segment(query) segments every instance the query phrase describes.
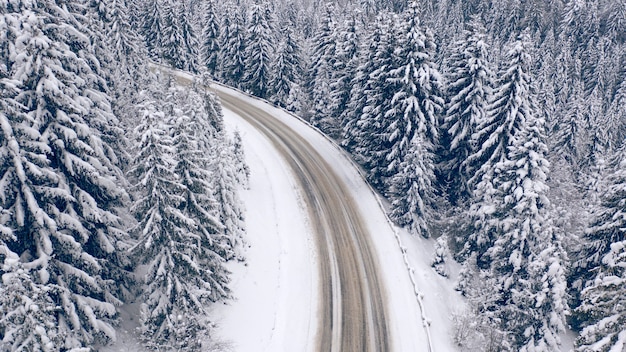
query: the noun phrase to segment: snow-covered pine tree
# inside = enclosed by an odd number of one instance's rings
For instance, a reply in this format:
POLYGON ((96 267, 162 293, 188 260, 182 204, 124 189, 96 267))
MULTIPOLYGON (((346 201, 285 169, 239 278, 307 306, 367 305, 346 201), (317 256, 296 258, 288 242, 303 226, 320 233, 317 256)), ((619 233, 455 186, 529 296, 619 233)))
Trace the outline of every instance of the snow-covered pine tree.
POLYGON ((475 147, 472 143, 472 137, 478 125, 485 119, 487 112, 487 107, 494 82, 494 76, 489 66, 488 57, 488 47, 485 30, 479 18, 474 16, 467 25, 462 38, 455 45, 454 52, 449 61, 449 70, 446 93, 447 98, 446 113, 443 126, 446 145, 444 171, 447 180, 450 184, 448 190, 450 201, 454 204, 462 202, 470 197, 472 192, 467 181, 473 176, 465 163, 468 157, 475 152, 475 147))
MULTIPOLYGON (((139 91, 144 88, 151 76, 146 61, 148 55, 143 40, 131 25, 129 15, 130 11, 124 0, 106 0, 101 2, 105 17, 104 29, 99 33, 102 38, 101 42, 107 44, 102 46, 101 51, 105 51, 110 57, 110 62, 104 62, 100 59, 102 65, 106 65, 106 69, 110 74, 108 81, 112 99, 111 103, 113 112, 127 128, 135 123, 137 96, 139 91)), ((119 162, 123 169, 129 165, 130 156, 127 150, 128 140, 125 135, 124 131, 111 131, 104 134, 103 139, 109 143, 116 146, 119 162)))
POLYGON ((30 280, 47 295, 41 302, 53 302, 56 308, 51 319, 41 325, 44 330, 50 327, 47 323, 56 320, 56 328, 51 328, 49 338, 54 334, 62 335, 63 343, 55 348, 68 349, 89 346, 97 342, 105 343, 116 338, 112 323, 128 278, 121 266, 124 262, 121 246, 127 239, 113 210, 125 194, 114 175, 120 174, 106 154, 107 147, 98 128, 93 128, 94 122, 113 121, 105 85, 91 65, 98 62, 93 56, 88 30, 64 4, 53 1, 33 1, 12 4, 2 16, 11 24, 10 57, 3 57, 9 79, 2 85, 2 100, 14 101, 15 105, 0 114, 4 156, 0 169, 0 208, 7 210, 9 215, 3 218, 3 226, 10 228, 18 240, 7 243, 9 248, 20 257, 21 264, 31 277, 21 281, 28 285, 30 280))
POLYGON ((178 12, 178 16, 180 23, 181 33, 183 40, 183 48, 185 55, 185 62, 183 66, 178 68, 189 72, 196 73, 198 72, 199 49, 200 45, 192 22, 192 16, 190 10, 189 0, 179 0, 178 12))
MULTIPOLYGON (((228 142, 224 129, 219 129, 216 135, 215 142, 216 148, 213 148, 212 155, 213 163, 211 167, 214 195, 217 200, 218 213, 220 221, 224 228, 224 234, 222 247, 231 249, 225 259, 229 260, 237 257, 236 248, 241 245, 243 236, 245 229, 244 223, 245 217, 242 204, 237 191, 237 185, 241 175, 237 173, 240 171, 241 161, 235 159, 236 155, 228 148, 228 142)), ((204 97, 210 109, 207 110, 210 120, 223 121, 221 106, 216 104, 214 96, 210 94, 204 97)))
POLYGON ((421 134, 431 146, 438 142, 438 114, 443 106, 441 77, 432 60, 436 47, 432 33, 427 29, 421 26, 419 20, 419 10, 417 2, 413 1, 409 5, 401 33, 401 38, 395 51, 396 61, 389 73, 388 81, 395 85, 395 89, 391 109, 385 112, 385 118, 392 120, 386 131, 390 149, 386 157, 388 162, 388 172, 394 174, 407 151, 414 135, 421 134))
MULTIPOLYGON (((7 196, 11 191, 5 188, 13 186, 11 181, 12 172, 8 172, 14 158, 20 149, 16 136, 20 136, 29 129, 26 117, 20 111, 20 106, 15 102, 16 88, 0 74, 0 130, 2 134, 0 141, 0 160, 4 161, 0 166, 0 201, 0 284, 0 349, 8 351, 26 350, 53 351, 55 346, 62 345, 63 338, 57 331, 56 304, 51 300, 53 287, 33 281, 39 276, 36 271, 25 268, 18 255, 10 247, 19 247, 18 239, 11 227, 11 216, 8 207, 7 196)), ((0 26, 8 37, 13 37, 15 28, 7 29, 6 17, 0 17, 0 26)), ((0 16, 8 15, 0 10, 0 16)))
POLYGON ((243 80, 245 69, 245 54, 247 45, 246 40, 246 35, 244 15, 237 9, 231 7, 226 10, 226 15, 222 29, 223 29, 221 42, 222 52, 221 58, 222 62, 222 78, 225 83, 238 88, 242 87, 243 80))
MULTIPOLYGON (((328 112, 340 122, 338 128, 343 126, 342 116, 347 108, 350 100, 351 86, 352 82, 357 71, 358 64, 357 57, 359 47, 360 31, 354 14, 352 14, 339 26, 337 35, 338 39, 335 65, 333 68, 332 77, 330 86, 331 102, 328 112)), ((341 130, 338 130, 335 136, 339 139, 341 130)))
POLYGON ((124 74, 135 79, 139 78, 132 73, 144 64, 143 55, 139 37, 132 27, 130 20, 129 8, 127 6, 125 0, 108 0, 107 6, 109 26, 107 35, 109 39, 109 46, 114 49, 113 57, 117 64, 122 65, 125 70, 124 74))
POLYGON ((435 50, 434 38, 428 29, 422 28, 419 21, 419 11, 417 2, 412 2, 407 10, 399 44, 395 51, 396 63, 389 73, 388 81, 392 84, 394 93, 389 110, 384 112, 384 116, 389 122, 384 131, 385 140, 388 146, 385 156, 387 174, 391 176, 390 193, 393 200, 392 219, 403 225, 408 225, 422 235, 428 238, 429 234, 425 219, 428 206, 433 204, 432 190, 434 183, 434 146, 438 141, 438 114, 443 106, 441 77, 432 60, 435 50), (414 210, 418 212, 413 214, 406 212, 414 210), (409 197, 407 191, 412 192, 409 197), (418 220, 417 225, 412 222, 418 220))
POLYGON ((250 170, 248 165, 246 164, 245 157, 241 134, 236 130, 233 137, 232 147, 232 151, 233 159, 235 167, 235 173, 237 177, 238 184, 247 189, 249 188, 250 170))
POLYGON ((220 41, 221 33, 221 24, 216 9, 214 0, 210 0, 206 2, 204 9, 204 18, 202 38, 202 48, 201 48, 203 63, 209 74, 215 78, 220 76, 220 53, 222 49, 220 41))
POLYGON ((428 225, 432 219, 429 207, 434 198, 433 185, 434 181, 432 145, 422 133, 416 133, 413 138, 396 172, 391 178, 389 193, 392 195, 392 210, 389 217, 399 225, 408 227, 411 233, 425 237, 430 237, 430 229, 428 225))
POLYGON ((503 330, 511 333, 513 349, 523 351, 559 351, 560 340, 559 335, 565 331, 565 316, 567 312, 565 270, 566 256, 562 246, 560 235, 552 226, 547 216, 547 207, 549 203, 546 196, 547 188, 545 184, 548 170, 548 163, 545 157, 547 149, 543 141, 543 121, 531 121, 532 117, 527 120, 528 127, 515 137, 515 141, 509 152, 510 159, 498 166, 500 174, 497 186, 496 196, 503 199, 502 207, 493 214, 499 218, 492 218, 495 225, 495 242, 486 254, 491 262, 491 270, 497 283, 494 289, 499 307, 495 308, 501 318, 503 330))
POLYGON ((531 60, 527 47, 529 43, 517 40, 508 53, 509 63, 500 75, 498 85, 494 91, 492 100, 487 108, 487 116, 478 126, 472 142, 478 147, 476 152, 467 157, 467 165, 471 168, 472 176, 469 181, 470 186, 475 186, 482 179, 484 175, 492 172, 497 163, 503 161, 506 157, 508 147, 512 144, 512 139, 521 129, 526 117, 530 112, 531 107, 527 98, 530 93, 530 78, 529 71, 531 60))
MULTIPOLYGON (((130 231, 137 237, 137 244, 130 250, 138 264, 147 264, 147 271, 144 277, 143 296, 145 300, 141 308, 141 331, 145 346, 151 349, 180 350, 196 350, 201 348, 208 326, 205 305, 209 300, 221 298, 225 293, 224 286, 227 278, 221 264, 221 258, 208 248, 212 235, 220 229, 207 207, 212 201, 204 197, 207 190, 202 189, 197 193, 195 187, 204 187, 206 175, 199 165, 192 165, 192 157, 198 156, 198 150, 188 149, 183 153, 182 148, 197 148, 196 141, 184 130, 194 124, 188 116, 184 116, 178 103, 168 94, 166 98, 170 106, 160 107, 148 96, 142 106, 142 122, 136 129, 139 147, 135 164, 129 174, 137 180, 135 187, 139 197, 131 209, 139 223, 130 231)), ((194 133, 203 133, 197 129, 194 133)))
POLYGON ((618 149, 621 146, 626 135, 626 68, 622 76, 622 82, 620 84, 608 110, 608 118, 611 131, 612 129, 613 143, 618 149))
POLYGON ((234 248, 224 232, 224 226, 220 223, 217 202, 213 194, 211 169, 211 148, 223 148, 227 146, 217 145, 216 137, 217 132, 211 124, 207 110, 204 106, 207 102, 194 89, 170 88, 170 100, 176 101, 178 106, 175 110, 173 123, 174 127, 173 145, 175 149, 176 168, 174 170, 185 189, 182 211, 185 216, 194 222, 195 226, 190 230, 195 236, 195 246, 191 245, 185 253, 193 258, 193 263, 199 267, 197 274, 200 278, 186 278, 193 282, 203 282, 200 286, 208 290, 208 298, 212 301, 216 301, 226 296, 228 291, 227 284, 229 280, 223 262, 233 256, 234 248))
POLYGON ((161 43, 161 59, 167 64, 174 68, 181 68, 184 66, 186 53, 184 53, 182 31, 181 24, 179 20, 178 3, 173 0, 162 0, 162 16, 163 26, 161 34, 162 38, 161 43))
POLYGON ((469 211, 474 221, 474 230, 464 246, 466 254, 477 253, 476 259, 479 266, 484 269, 491 263, 482 256, 494 244, 494 225, 490 218, 503 207, 502 199, 496 197, 497 187, 499 176, 495 175, 499 165, 507 160, 508 149, 513 144, 513 139, 523 128, 527 118, 532 114, 529 97, 531 86, 529 73, 530 57, 526 49, 527 42, 516 41, 508 53, 509 65, 502 73, 498 86, 495 90, 493 99, 488 108, 488 114, 478 127, 472 142, 479 147, 476 152, 468 157, 467 162, 473 172, 473 176, 469 181, 473 191, 472 205, 469 211))
POLYGON ((178 1, 166 0, 163 4, 163 19, 162 46, 162 56, 163 60, 174 68, 193 72, 197 72, 198 46, 197 39, 190 21, 188 10, 187 0, 178 1))
POLYGON ((260 4, 253 4, 251 8, 250 17, 247 24, 247 34, 245 51, 243 85, 245 89, 255 96, 262 98, 267 98, 270 92, 270 84, 272 70, 271 66, 273 59, 275 49, 274 44, 273 14, 268 3, 264 2, 260 4))
POLYGON ((312 49, 311 66, 308 71, 307 86, 311 101, 310 121, 313 125, 332 137, 338 137, 340 125, 338 120, 339 116, 333 116, 330 110, 331 102, 331 87, 333 71, 336 63, 337 47, 337 35, 336 24, 334 18, 334 6, 331 4, 326 4, 325 13, 316 35, 312 40, 312 49))
POLYGON ((58 323, 56 315, 59 308, 51 298, 54 294, 55 286, 37 283, 33 280, 34 274, 21 263, 18 255, 10 250, 4 241, 0 240, 0 273, 2 273, 0 284, 0 349, 4 351, 58 351, 64 342, 64 335, 57 330, 58 323))
MULTIPOLYGON (((191 259, 185 253, 185 246, 189 233, 188 229, 192 226, 191 221, 185 217, 179 209, 183 201, 184 186, 177 179, 173 171, 175 164, 173 142, 167 131, 172 127, 167 122, 165 114, 157 109, 156 102, 148 99, 140 105, 142 123, 138 125, 135 131, 139 144, 136 163, 130 170, 130 176, 137 179, 135 190, 139 196, 131 210, 139 223, 130 231, 137 237, 138 243, 130 250, 137 264, 148 264, 147 272, 143 278, 145 285, 143 289, 144 302, 141 308, 141 330, 145 347, 156 349, 159 345, 169 350, 178 347, 198 347, 197 341, 192 341, 190 346, 179 346, 178 342, 185 342, 185 336, 178 333, 181 326, 186 326, 191 312, 203 307, 193 307, 193 300, 186 296, 187 285, 180 281, 185 281, 184 269, 192 268, 191 259), (179 323, 179 315, 183 318, 179 323)), ((191 330, 191 334, 198 332, 191 330)))
POLYGON ((383 32, 379 19, 370 25, 374 28, 370 31, 366 30, 364 32, 365 38, 360 44, 356 60, 354 60, 358 63, 351 83, 350 98, 347 107, 341 116, 342 128, 342 146, 352 153, 359 163, 363 162, 355 151, 357 138, 359 133, 358 122, 363 113, 363 110, 366 105, 368 96, 365 92, 369 89, 368 83, 370 76, 376 68, 374 58, 376 57, 383 32))
POLYGON ((298 100, 300 97, 300 84, 302 79, 301 75, 302 69, 301 49, 290 28, 284 28, 284 40, 279 45, 273 68, 272 78, 269 84, 271 91, 270 101, 278 106, 285 108, 291 111, 297 111, 298 100))
POLYGON ((626 3, 619 1, 614 2, 607 2, 607 8, 605 12, 607 15, 607 22, 606 26, 608 31, 608 37, 612 39, 614 42, 621 43, 626 43, 626 3))
POLYGON ((152 59, 160 63, 163 53, 163 41, 164 29, 168 26, 164 21, 164 1, 168 0, 155 0, 146 2, 145 12, 143 18, 142 34, 145 39, 147 49, 152 59))
POLYGON ((611 162, 610 185, 602 200, 602 207, 595 213, 595 218, 583 237, 583 245, 573 265, 572 278, 579 293, 578 304, 574 311, 574 323, 582 331, 576 342, 577 351, 618 351, 626 348, 626 237, 624 232, 626 208, 626 148, 622 147, 611 162))
POLYGON ((562 117, 555 126, 554 137, 552 143, 555 155, 559 155, 567 161, 576 171, 580 170, 581 160, 586 153, 586 147, 583 142, 587 139, 586 135, 588 132, 586 128, 584 112, 586 106, 582 92, 582 84, 578 81, 572 89, 570 101, 565 106, 566 109, 562 117))
MULTIPOLYGON (((486 301, 495 303, 486 310, 497 316, 501 328, 506 334, 504 347, 520 351, 549 351, 558 350, 560 343, 559 336, 564 330, 564 320, 567 309, 565 294, 566 285, 563 266, 566 259, 559 234, 555 231, 547 217, 548 200, 546 196, 548 188, 546 182, 549 164, 546 158, 547 148, 544 141, 544 120, 538 116, 533 90, 527 71, 529 67, 525 50, 526 43, 523 35, 509 51, 510 65, 503 77, 503 87, 517 86, 514 90, 501 88, 497 91, 496 112, 507 125, 515 124, 515 130, 508 133, 504 152, 490 168, 486 169, 474 194, 476 201, 471 207, 470 214, 474 222, 474 228, 465 249, 477 258, 477 267, 491 271, 493 290, 487 293, 486 301), (505 96, 499 95, 505 91, 510 93, 505 96), (502 99, 510 100, 504 106, 502 99)), ((505 128, 494 128, 498 131, 506 131, 505 128)))
POLYGON ((377 24, 380 35, 379 40, 376 45, 372 66, 373 71, 368 75, 367 83, 364 87, 364 105, 360 108, 362 112, 354 124, 354 128, 350 132, 350 141, 354 144, 353 153, 355 157, 367 170, 369 181, 379 190, 384 191, 388 174, 386 156, 388 152, 389 144, 385 134, 386 128, 391 121, 385 117, 385 112, 389 110, 395 92, 394 85, 389 79, 389 73, 394 64, 394 51, 396 47, 397 37, 394 29, 397 22, 391 16, 381 16, 377 24))

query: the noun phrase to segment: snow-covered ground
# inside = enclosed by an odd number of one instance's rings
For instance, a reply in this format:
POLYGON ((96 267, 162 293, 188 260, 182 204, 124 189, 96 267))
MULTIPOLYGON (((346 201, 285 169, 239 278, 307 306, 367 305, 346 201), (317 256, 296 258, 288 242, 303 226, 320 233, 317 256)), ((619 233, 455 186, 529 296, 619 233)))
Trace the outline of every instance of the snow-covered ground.
POLYGON ((241 134, 247 161, 251 170, 250 189, 240 191, 246 210, 247 245, 244 253, 246 263, 231 263, 228 268, 233 272, 231 287, 235 299, 226 304, 216 306, 212 317, 218 326, 215 337, 230 344, 233 350, 238 352, 287 351, 312 351, 315 331, 315 322, 317 306, 317 268, 314 244, 294 180, 286 164, 269 142, 256 130, 228 110, 224 110, 225 120, 229 131, 238 130, 241 134))
MULTIPOLYGON (((231 342, 234 351, 304 351, 311 350, 315 332, 316 274, 315 249, 302 204, 298 202, 298 191, 290 171, 272 146, 261 134, 232 112, 224 111, 228 129, 241 131, 252 175, 250 189, 242 194, 247 210, 247 225, 248 231, 247 266, 236 264, 230 266, 234 279, 232 287, 236 300, 215 310, 215 320, 220 325, 217 336, 231 342)), ((414 237, 390 225, 377 198, 343 151, 309 126, 286 112, 226 88, 215 86, 260 109, 267 111, 294 129, 323 155, 351 189, 374 237, 373 241, 387 288, 392 345, 396 351, 428 351, 429 334, 433 351, 456 351, 451 339, 453 314, 463 311, 464 305, 459 294, 453 290, 453 282, 437 275, 430 266, 433 250, 432 241, 414 237), (423 327, 422 314, 429 325, 428 330, 423 327), (419 298, 423 302, 420 310, 419 298)))

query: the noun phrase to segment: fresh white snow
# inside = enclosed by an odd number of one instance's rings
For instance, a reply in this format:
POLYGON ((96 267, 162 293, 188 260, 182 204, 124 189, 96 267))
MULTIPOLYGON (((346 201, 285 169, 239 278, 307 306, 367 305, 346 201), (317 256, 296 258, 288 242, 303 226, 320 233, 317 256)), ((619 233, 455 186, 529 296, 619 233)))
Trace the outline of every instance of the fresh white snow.
POLYGON ((216 338, 230 344, 233 350, 238 352, 287 351, 313 351, 317 302, 317 267, 314 244, 295 182, 287 165, 267 140, 256 130, 229 110, 224 110, 227 129, 232 133, 236 130, 240 132, 251 174, 249 190, 241 190, 240 194, 246 209, 246 247, 243 254, 246 258, 246 263, 231 263, 228 267, 233 273, 231 287, 234 299, 223 305, 216 305, 211 318, 217 323, 216 338))

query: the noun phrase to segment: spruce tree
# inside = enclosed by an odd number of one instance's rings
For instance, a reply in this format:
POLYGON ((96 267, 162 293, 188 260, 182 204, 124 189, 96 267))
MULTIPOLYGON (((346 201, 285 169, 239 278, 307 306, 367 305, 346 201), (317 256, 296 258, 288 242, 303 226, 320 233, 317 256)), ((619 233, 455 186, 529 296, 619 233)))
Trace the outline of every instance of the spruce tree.
POLYGON ((311 62, 311 66, 308 71, 307 88, 310 95, 311 103, 310 120, 312 124, 330 136, 334 138, 338 137, 340 125, 338 120, 338 116, 333 116, 330 110, 331 103, 331 87, 333 71, 336 63, 337 47, 337 39, 336 24, 333 17, 333 6, 329 5, 327 8, 316 36, 312 39, 313 43, 311 62))
POLYGON ((164 31, 167 26, 163 19, 164 13, 163 4, 165 0, 156 0, 147 2, 143 22, 142 33, 145 40, 148 51, 152 59, 160 62, 162 56, 164 31))
POLYGON ((163 24, 164 26, 162 34, 162 54, 163 60, 174 68, 193 72, 197 72, 198 46, 198 42, 190 22, 186 0, 180 2, 175 2, 171 0, 165 0, 163 11, 163 24))
POLYGON ((389 173, 394 173, 409 148, 410 143, 414 135, 421 134, 431 147, 438 142, 438 116, 443 104, 441 93, 442 84, 440 75, 432 60, 436 46, 431 32, 422 28, 419 22, 419 10, 416 2, 412 2, 407 12, 403 29, 400 33, 402 37, 395 52, 396 62, 390 71, 388 81, 394 85, 394 94, 391 108, 385 112, 385 118, 391 121, 386 131, 387 139, 390 147, 386 157, 388 164, 387 168, 389 173))
POLYGON ((302 65, 301 61, 301 50, 290 28, 286 28, 284 38, 278 48, 273 70, 272 78, 269 84, 271 88, 271 94, 270 101, 275 104, 291 111, 296 111, 298 102, 300 89, 302 65))
POLYGON ((169 130, 176 127, 164 112, 160 111, 155 101, 148 98, 142 105, 142 122, 136 129, 137 138, 140 143, 135 165, 130 171, 130 175, 136 179, 135 190, 139 196, 131 210, 139 222, 131 231, 137 238, 137 243, 130 251, 138 264, 147 264, 147 271, 144 277, 143 297, 144 301, 141 307, 141 331, 145 346, 151 349, 182 350, 200 349, 202 332, 207 329, 205 317, 198 319, 197 314, 204 311, 203 301, 212 293, 209 285, 202 285, 204 277, 210 277, 209 268, 201 267, 196 260, 202 238, 193 232, 196 223, 180 210, 185 204, 187 188, 175 172, 177 150, 169 130))
POLYGON ((247 35, 245 52, 243 81, 245 89, 255 96, 262 98, 267 98, 270 92, 270 84, 272 70, 271 66, 274 54, 273 21, 271 10, 267 4, 254 4, 251 9, 250 17, 247 24, 247 35))
POLYGON ((202 36, 202 47, 201 49, 204 66, 212 77, 219 77, 220 73, 220 54, 222 47, 220 42, 221 32, 220 28, 221 24, 219 20, 214 1, 212 0, 206 2, 204 10, 205 14, 204 19, 204 24, 202 36))
POLYGON ((498 120, 505 125, 492 126, 494 133, 505 133, 504 138, 494 135, 487 140, 506 142, 497 158, 488 158, 496 162, 483 169, 482 177, 474 193, 475 200, 469 212, 473 222, 472 232, 466 245, 467 253, 475 256, 477 268, 490 271, 490 284, 495 288, 485 294, 485 301, 493 303, 485 311, 496 315, 500 329, 505 333, 502 349, 526 351, 547 350, 558 350, 560 342, 559 336, 564 330, 564 319, 566 310, 564 266, 565 255, 558 232, 553 228, 547 215, 548 199, 546 182, 549 164, 546 158, 547 148, 544 141, 544 121, 537 113, 533 90, 527 73, 529 61, 519 58, 527 56, 524 38, 520 38, 513 46, 509 53, 510 64, 503 77, 502 86, 497 92, 493 111, 497 114, 490 121, 498 120))
POLYGON ((19 257, 0 241, 0 256, 2 279, 0 283, 0 339, 0 348, 4 351, 59 351, 64 343, 64 334, 57 329, 58 321, 56 315, 59 308, 52 299, 55 290, 54 286, 41 284, 32 279, 34 274, 21 263, 19 257))
MULTIPOLYGON (((343 122, 341 119, 350 102, 351 85, 358 68, 357 57, 359 46, 359 30, 356 18, 354 15, 346 19, 343 25, 339 26, 337 35, 338 39, 337 47, 336 60, 333 69, 330 87, 331 101, 331 105, 329 108, 329 113, 340 122, 338 128, 343 126, 343 122)), ((334 137, 340 137, 340 129, 334 137)))
POLYGON ((426 237, 430 236, 429 220, 433 220, 429 208, 434 197, 433 184, 434 179, 432 145, 420 134, 415 134, 407 152, 399 166, 397 173, 391 177, 392 210, 390 216, 399 226, 407 226, 412 233, 426 237))
POLYGON ((99 123, 114 121, 104 81, 90 65, 97 62, 89 39, 89 30, 78 19, 83 14, 70 12, 68 7, 53 1, 37 1, 15 4, 2 15, 10 17, 15 36, 10 36, 12 56, 2 58, 7 64, 8 86, 3 84, 1 98, 15 103, 2 113, 3 155, 0 171, 1 188, 0 207, 8 211, 2 222, 4 227, 10 228, 17 239, 8 243, 9 248, 18 255, 28 277, 18 274, 17 281, 36 290, 43 308, 51 302, 58 308, 41 326, 50 339, 54 333, 62 337, 61 349, 72 349, 115 340, 113 325, 116 313, 115 305, 120 304, 128 277, 122 267, 125 263, 123 245, 127 239, 113 208, 120 206, 125 193, 117 186, 120 182, 116 177, 120 172, 107 156, 110 146, 102 140, 99 123), (56 320, 56 329, 50 326, 56 320))
POLYGON ((196 35, 192 21, 189 2, 188 0, 180 0, 178 11, 178 13, 183 41, 183 50, 185 54, 185 63, 180 69, 194 73, 198 72, 199 64, 198 66, 199 52, 199 42, 196 35))
POLYGON ((379 19, 372 24, 373 27, 369 35, 366 30, 366 37, 362 42, 357 53, 356 61, 358 63, 354 77, 350 83, 351 87, 350 92, 348 106, 341 116, 342 128, 342 146, 348 150, 361 164, 362 162, 355 150, 360 131, 358 124, 359 120, 363 114, 366 104, 368 96, 365 91, 369 89, 368 83, 371 75, 376 68, 375 59, 383 34, 383 30, 379 19))
POLYGON ((494 92, 492 100, 487 108, 487 116, 479 125, 473 137, 473 143, 479 147, 476 152, 467 157, 467 162, 472 172, 472 177, 469 181, 470 185, 475 185, 480 182, 484 175, 490 173, 496 163, 503 161, 506 157, 508 147, 512 144, 512 139, 521 129, 527 115, 531 113, 528 99, 519 97, 527 97, 530 93, 530 77, 528 72, 531 62, 527 47, 529 43, 521 41, 516 41, 514 46, 508 51, 509 64, 500 75, 498 86, 494 92))
POLYGON ((389 73, 394 65, 396 42, 396 34, 393 29, 395 22, 388 17, 381 17, 378 23, 381 33, 380 39, 375 50, 373 66, 374 70, 370 73, 364 90, 364 104, 361 115, 355 123, 350 138, 354 144, 353 152, 356 158, 364 167, 367 171, 369 180, 378 190, 385 191, 389 175, 387 168, 388 163, 386 158, 389 148, 388 137, 385 132, 391 120, 386 118, 385 112, 390 110, 395 86, 389 79, 389 73))
POLYGON ((582 330, 576 342, 577 351, 606 351, 623 350, 626 346, 626 290, 626 238, 624 234, 626 209, 625 205, 626 163, 626 149, 622 147, 611 163, 610 185, 602 200, 602 207, 595 213, 595 218, 586 232, 582 248, 577 254, 577 259, 574 264, 573 276, 574 286, 579 288, 578 303, 574 311, 574 320, 576 327, 582 330))
POLYGON ((226 18, 223 26, 224 30, 222 33, 222 74, 224 82, 235 87, 242 87, 245 70, 245 54, 247 44, 245 30, 245 23, 243 15, 234 8, 226 12, 233 17, 226 18))
MULTIPOLYGON (((386 168, 385 172, 391 176, 391 191, 394 207, 392 211, 392 218, 402 224, 409 225, 406 220, 426 217, 426 208, 434 202, 433 197, 423 197, 432 193, 431 189, 434 182, 434 147, 438 142, 438 114, 443 106, 441 78, 432 61, 435 49, 434 38, 428 29, 424 30, 418 21, 419 12, 417 2, 412 2, 407 11, 401 39, 395 53, 397 62, 390 71, 388 80, 393 86, 394 93, 389 110, 384 113, 384 117, 389 121, 384 133, 388 149, 385 154, 386 168), (418 210, 417 214, 403 214, 404 211, 418 210), (412 192, 408 197, 406 191, 412 192), (407 158, 408 153, 413 156, 407 158)), ((411 225, 427 238, 429 234, 424 221, 419 221, 419 225, 411 225)))
POLYGON ((452 203, 458 203, 469 198, 471 190, 468 186, 468 181, 472 176, 465 161, 475 152, 475 147, 472 142, 472 137, 478 125, 487 117, 487 105, 489 101, 494 77, 489 67, 485 30, 477 17, 473 17, 463 34, 463 38, 455 44, 454 53, 450 59, 450 72, 447 78, 447 94, 446 113, 443 126, 446 144, 444 173, 449 184, 449 196, 452 203))

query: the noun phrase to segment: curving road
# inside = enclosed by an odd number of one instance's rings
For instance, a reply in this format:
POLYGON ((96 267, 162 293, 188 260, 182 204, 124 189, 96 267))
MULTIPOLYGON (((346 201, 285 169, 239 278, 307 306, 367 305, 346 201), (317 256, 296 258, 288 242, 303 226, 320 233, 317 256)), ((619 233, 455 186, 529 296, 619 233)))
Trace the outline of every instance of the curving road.
POLYGON ((361 352, 372 351, 384 352, 392 350, 387 318, 386 295, 371 241, 371 235, 367 230, 358 206, 341 179, 320 153, 295 131, 269 114, 232 95, 218 90, 218 94, 224 107, 239 115, 266 136, 289 164, 303 192, 315 235, 320 267, 320 308, 317 332, 316 351, 329 352, 361 352))

